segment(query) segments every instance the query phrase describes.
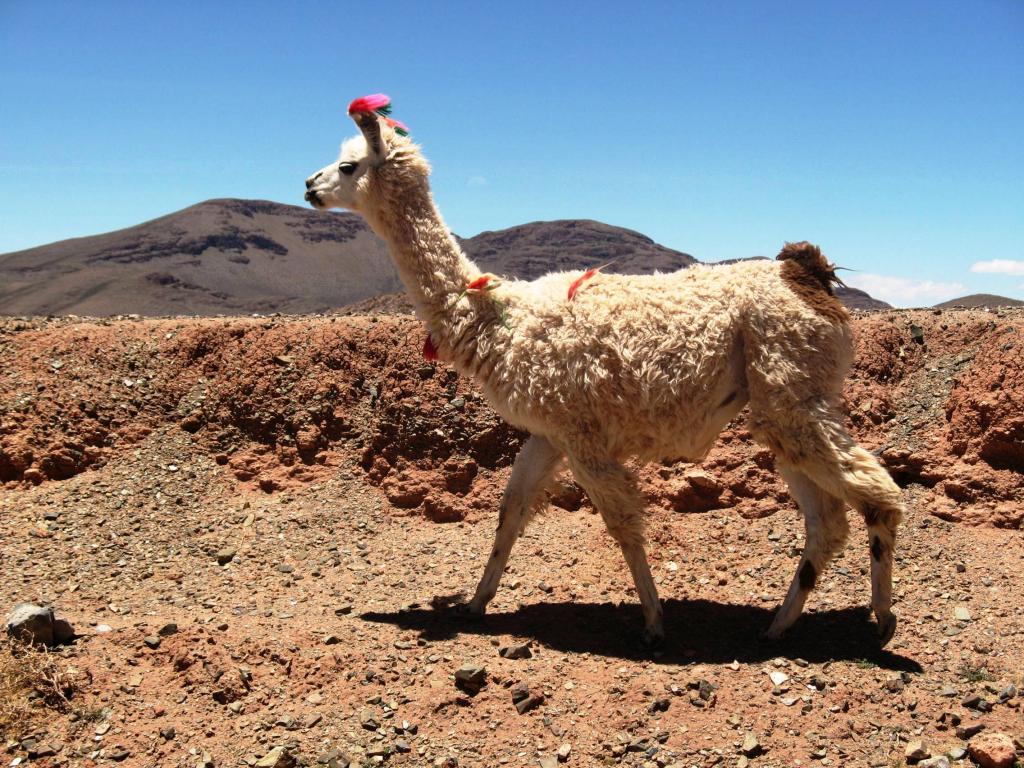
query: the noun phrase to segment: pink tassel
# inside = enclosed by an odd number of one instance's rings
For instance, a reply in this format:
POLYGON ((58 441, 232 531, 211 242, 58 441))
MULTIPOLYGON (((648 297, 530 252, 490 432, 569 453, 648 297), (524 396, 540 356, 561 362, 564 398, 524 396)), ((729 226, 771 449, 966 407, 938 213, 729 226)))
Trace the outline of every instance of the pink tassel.
POLYGON ((348 114, 351 115, 360 112, 375 112, 379 110, 384 109, 390 105, 390 98, 384 94, 373 94, 355 99, 351 102, 348 108, 348 114))
POLYGON ((409 135, 409 130, 407 126, 400 121, 390 118, 386 118, 386 123, 394 129, 398 134, 405 136, 409 135))

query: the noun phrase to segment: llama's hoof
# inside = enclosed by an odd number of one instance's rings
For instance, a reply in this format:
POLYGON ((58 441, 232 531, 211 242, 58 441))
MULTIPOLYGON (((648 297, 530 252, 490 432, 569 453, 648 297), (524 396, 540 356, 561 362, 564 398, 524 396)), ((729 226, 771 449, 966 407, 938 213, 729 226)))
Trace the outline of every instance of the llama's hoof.
POLYGON ((782 637, 785 631, 774 627, 775 626, 771 626, 763 630, 758 633, 758 639, 763 642, 770 643, 778 642, 782 637))
POLYGON ((485 615, 485 607, 477 607, 471 602, 469 603, 462 603, 455 606, 455 611, 456 615, 465 620, 474 621, 482 620, 485 615))
POLYGON ((894 635, 897 625, 897 616, 890 614, 879 620, 878 627, 878 634, 880 647, 885 647, 890 641, 894 635))
POLYGON ((644 647, 649 648, 659 648, 664 644, 665 638, 664 628, 658 627, 656 628, 645 628, 641 636, 641 642, 644 647))

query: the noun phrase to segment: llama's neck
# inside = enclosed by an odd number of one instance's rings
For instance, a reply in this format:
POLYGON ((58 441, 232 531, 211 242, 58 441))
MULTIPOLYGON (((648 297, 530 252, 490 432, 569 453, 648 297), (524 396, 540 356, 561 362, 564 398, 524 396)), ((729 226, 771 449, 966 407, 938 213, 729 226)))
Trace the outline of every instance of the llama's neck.
POLYGON ((433 332, 443 334, 447 325, 458 319, 452 316, 457 297, 480 271, 463 253, 446 226, 433 201, 428 186, 424 183, 417 188, 405 188, 400 196, 391 197, 390 205, 381 207, 373 218, 374 229, 387 243, 401 278, 419 315, 433 332))

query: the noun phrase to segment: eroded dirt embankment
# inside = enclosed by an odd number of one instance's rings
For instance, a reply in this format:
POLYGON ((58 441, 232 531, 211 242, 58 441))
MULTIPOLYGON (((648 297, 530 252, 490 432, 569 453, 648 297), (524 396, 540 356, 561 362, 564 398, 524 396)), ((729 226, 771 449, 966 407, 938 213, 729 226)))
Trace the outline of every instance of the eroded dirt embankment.
MULTIPOLYGON (((84 321, 80 319, 0 320, 0 482, 13 486, 62 480, 117 459, 154 430, 174 424, 230 471, 237 481, 269 493, 322 478, 342 467, 359 467, 367 481, 382 488, 392 505, 441 521, 459 520, 492 506, 500 490, 500 471, 511 463, 522 436, 500 421, 472 386, 444 365, 423 361, 421 326, 409 316, 300 317, 84 321)), ((924 311, 860 314, 855 318, 858 356, 846 390, 851 430, 868 448, 878 452, 901 485, 914 485, 916 500, 942 519, 1020 528, 1024 508, 1024 311, 924 311)), ((683 463, 642 468, 645 490, 651 502, 676 511, 702 511, 730 506, 749 518, 773 513, 786 494, 769 453, 751 442, 739 419, 700 467, 683 463)), ((566 483, 555 502, 570 509, 586 502, 578 489, 566 483)))

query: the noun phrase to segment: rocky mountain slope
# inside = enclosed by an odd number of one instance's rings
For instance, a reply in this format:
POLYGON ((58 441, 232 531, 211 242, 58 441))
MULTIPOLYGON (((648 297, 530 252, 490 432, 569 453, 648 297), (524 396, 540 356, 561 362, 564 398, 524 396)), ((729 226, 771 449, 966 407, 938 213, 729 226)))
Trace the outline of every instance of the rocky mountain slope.
POLYGON ((938 308, 982 308, 1015 307, 1024 306, 1024 301, 991 294, 971 294, 934 305, 938 308))
POLYGON ((279 311, 296 312, 322 311, 374 295, 398 290, 401 286, 383 244, 355 214, 328 214, 267 201, 227 199, 207 201, 155 220, 107 234, 69 240, 0 256, 0 314, 78 314, 205 315, 279 311))

